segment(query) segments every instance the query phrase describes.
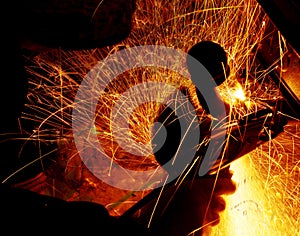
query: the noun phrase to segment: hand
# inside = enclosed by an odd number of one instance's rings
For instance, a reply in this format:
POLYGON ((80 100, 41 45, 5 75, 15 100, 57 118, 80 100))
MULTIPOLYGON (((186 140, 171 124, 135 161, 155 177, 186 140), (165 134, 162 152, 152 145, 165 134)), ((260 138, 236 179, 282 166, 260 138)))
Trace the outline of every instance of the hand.
POLYGON ((211 176, 204 178, 199 178, 192 180, 187 180, 179 186, 174 186, 167 190, 165 194, 166 198, 161 200, 157 207, 157 212, 164 208, 164 209, 154 224, 153 229, 156 235, 185 236, 194 231, 195 231, 195 235, 202 235, 204 229, 218 224, 220 220, 220 213, 225 210, 226 206, 225 199, 221 196, 224 195, 233 194, 237 187, 231 178, 233 174, 228 167, 215 176, 211 176))

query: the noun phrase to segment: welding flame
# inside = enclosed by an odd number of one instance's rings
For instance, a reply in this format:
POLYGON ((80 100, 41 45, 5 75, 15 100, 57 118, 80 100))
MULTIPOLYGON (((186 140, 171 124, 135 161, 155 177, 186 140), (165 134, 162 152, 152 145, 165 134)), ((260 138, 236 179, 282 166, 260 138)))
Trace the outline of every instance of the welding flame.
POLYGON ((246 96, 246 94, 245 90, 240 83, 237 83, 235 87, 232 90, 232 104, 236 105, 237 104, 241 104, 244 110, 245 110, 245 115, 254 105, 255 107, 255 103, 254 101, 250 101, 252 100, 246 96))
POLYGON ((238 83, 236 87, 235 89, 234 87, 233 94, 233 102, 240 101, 245 101, 246 99, 245 93, 241 85, 238 83))

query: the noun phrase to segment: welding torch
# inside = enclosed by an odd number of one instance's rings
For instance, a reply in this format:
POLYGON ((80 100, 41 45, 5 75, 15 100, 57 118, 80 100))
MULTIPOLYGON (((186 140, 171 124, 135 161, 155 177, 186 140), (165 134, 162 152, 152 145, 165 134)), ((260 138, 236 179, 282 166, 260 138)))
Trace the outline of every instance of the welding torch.
MULTIPOLYGON (((235 160, 251 152, 261 145, 275 138, 284 131, 284 126, 288 123, 288 119, 284 115, 282 111, 284 100, 280 98, 273 100, 260 100, 261 108, 246 115, 237 120, 233 120, 227 125, 226 130, 222 129, 216 135, 225 135, 222 133, 226 132, 226 142, 223 149, 223 154, 219 157, 210 170, 208 174, 215 174, 219 170, 227 167, 235 160)), ((210 138, 216 138, 215 136, 210 138)))
POLYGON ((155 189, 131 207, 122 215, 120 219, 125 219, 132 216, 140 210, 145 208, 151 202, 155 201, 159 195, 163 196, 163 191, 167 192, 168 187, 173 185, 177 180, 183 176, 185 176, 185 180, 195 178, 215 178, 220 171, 225 171, 229 170, 230 164, 234 161, 248 154, 263 144, 274 138, 278 135, 283 132, 284 128, 288 121, 286 117, 282 114, 283 99, 280 98, 275 100, 260 100, 261 107, 258 109, 238 119, 230 121, 225 128, 223 127, 217 128, 218 130, 214 132, 214 136, 206 137, 209 139, 218 139, 218 136, 225 136, 225 141, 222 145, 222 151, 209 170, 206 175, 200 176, 196 174, 199 170, 199 166, 201 166, 201 156, 203 156, 206 150, 207 145, 203 145, 196 153, 195 158, 199 157, 199 163, 193 166, 189 171, 190 173, 186 175, 181 175, 172 182, 164 186, 165 191, 160 188, 155 189))

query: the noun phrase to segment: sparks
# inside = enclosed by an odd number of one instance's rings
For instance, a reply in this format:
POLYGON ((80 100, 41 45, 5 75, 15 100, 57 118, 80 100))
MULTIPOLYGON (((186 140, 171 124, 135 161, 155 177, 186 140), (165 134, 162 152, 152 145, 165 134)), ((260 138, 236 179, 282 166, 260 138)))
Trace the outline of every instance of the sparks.
MULTIPOLYGON (((36 139, 65 140, 60 145, 65 170, 63 175, 70 179, 83 178, 93 186, 93 201, 110 207, 110 214, 119 216, 129 207, 149 192, 144 192, 132 194, 106 185, 92 176, 78 163, 80 159, 72 139, 71 120, 71 112, 75 95, 80 83, 88 71, 100 60, 121 48, 139 45, 156 44, 178 48, 186 51, 194 44, 202 40, 211 40, 219 43, 227 50, 231 72, 227 82, 220 89, 221 96, 232 105, 238 107, 237 111, 244 115, 259 107, 258 99, 273 99, 281 96, 278 87, 267 77, 272 68, 262 70, 256 62, 254 49, 264 37, 269 20, 255 0, 200 1, 180 0, 169 1, 153 0, 138 0, 134 20, 134 28, 128 38, 114 45, 99 49, 76 51, 55 50, 32 58, 26 70, 30 73, 30 90, 26 107, 22 119, 34 120, 38 131, 31 136, 36 139), (246 71, 246 75, 240 78, 241 71, 246 71), (119 200, 126 196, 126 201, 119 200)), ((296 139, 299 140, 299 129, 289 140, 274 141, 265 145, 260 149, 237 161, 232 167, 235 173, 234 177, 240 186, 238 192, 228 200, 228 206, 220 225, 214 227, 211 235, 249 236, 254 235, 293 235, 299 228, 300 211, 299 158, 296 153, 296 139), (289 153, 283 145, 290 147, 294 145, 289 153)), ((189 78, 183 78, 169 71, 146 69, 129 71, 114 80, 107 88, 108 93, 103 93, 99 99, 93 132, 98 134, 99 140, 109 157, 128 168, 138 168, 142 169, 153 168, 157 165, 152 155, 142 157, 130 156, 114 141, 111 120, 111 111, 122 93, 132 86, 145 81, 164 81, 178 87, 186 85, 194 95, 193 87, 189 78)), ((158 109, 158 104, 148 103, 137 108, 129 121, 130 135, 139 144, 147 143, 152 139, 149 130, 153 117, 158 109)), ((84 186, 77 186, 72 191, 78 191, 78 195, 84 191, 84 186)), ((140 147, 133 142, 131 148, 140 147)), ((64 197, 69 200, 70 196, 66 192, 64 197)), ((71 187, 59 191, 70 191, 71 187)), ((195 107, 199 105, 195 100, 195 107)))

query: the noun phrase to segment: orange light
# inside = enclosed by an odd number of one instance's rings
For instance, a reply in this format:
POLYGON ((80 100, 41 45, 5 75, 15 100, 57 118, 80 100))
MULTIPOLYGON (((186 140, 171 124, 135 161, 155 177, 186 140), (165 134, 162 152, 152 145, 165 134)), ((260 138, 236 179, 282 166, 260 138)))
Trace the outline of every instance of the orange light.
POLYGON ((245 101, 246 99, 246 97, 242 87, 240 84, 237 84, 237 85, 233 92, 233 97, 237 100, 241 101, 245 101))

